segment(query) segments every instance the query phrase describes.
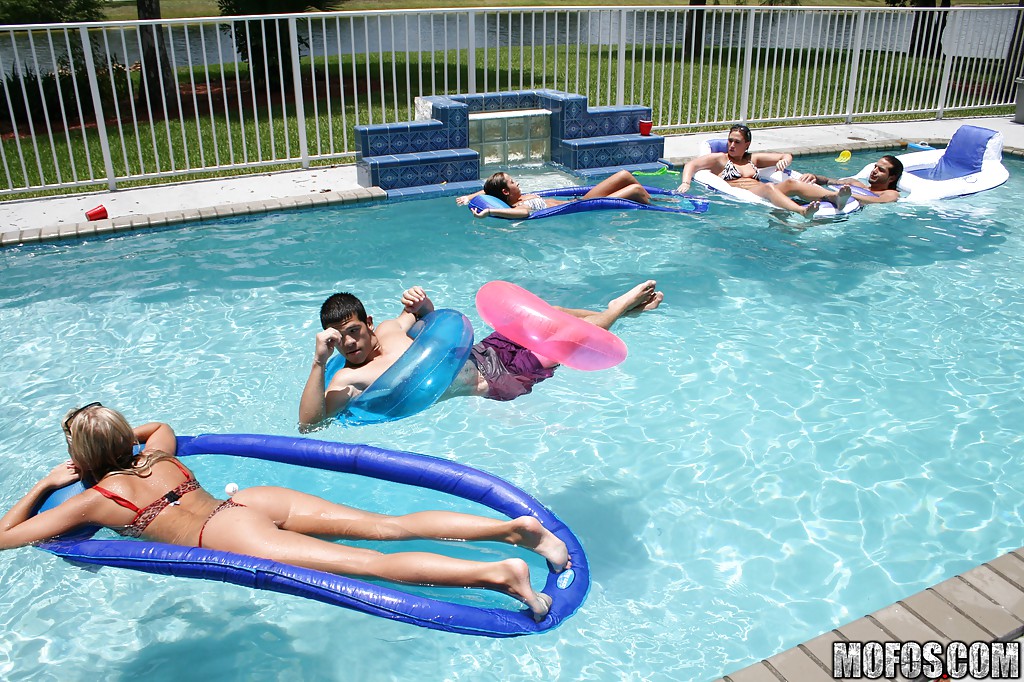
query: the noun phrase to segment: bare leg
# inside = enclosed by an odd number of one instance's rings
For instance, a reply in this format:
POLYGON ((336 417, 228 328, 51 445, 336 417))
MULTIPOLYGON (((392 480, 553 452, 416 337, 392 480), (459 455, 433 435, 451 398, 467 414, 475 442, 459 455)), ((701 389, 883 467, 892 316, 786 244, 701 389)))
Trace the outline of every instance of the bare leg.
POLYGON ((538 622, 547 615, 551 601, 547 595, 535 592, 530 583, 528 566, 520 559, 511 559, 495 562, 468 561, 425 552, 404 552, 385 554, 367 549, 348 547, 279 528, 258 510, 249 508, 230 508, 216 515, 206 526, 204 544, 209 548, 261 557, 293 565, 343 575, 374 577, 400 583, 482 588, 498 591, 524 602, 538 622))
MULTIPOLYGON (((628 196, 617 194, 620 192, 628 189, 634 186, 642 190, 643 189, 638 180, 628 171, 622 170, 607 178, 596 185, 588 192, 583 197, 584 199, 613 196, 623 196, 623 198, 633 198, 632 196, 628 196)), ((629 190, 634 192, 637 190, 629 190)))
POLYGON ((612 193, 608 196, 627 199, 635 201, 639 203, 647 204, 651 203, 651 196, 643 186, 639 184, 634 184, 612 193))
POLYGON ((319 535, 339 538, 377 540, 404 540, 422 538, 428 539, 502 542, 527 548, 543 556, 557 573, 569 564, 566 545, 532 517, 526 516, 507 521, 474 515, 443 511, 428 511, 399 516, 378 514, 329 502, 318 497, 280 487, 257 487, 240 491, 233 497, 235 501, 262 511, 281 529, 309 535, 319 535))
POLYGON ((604 329, 610 329, 614 322, 627 313, 648 311, 656 309, 665 297, 663 293, 655 289, 656 285, 655 280, 647 280, 609 302, 608 307, 603 311, 582 318, 604 329))
POLYGON ((810 218, 819 206, 819 202, 816 201, 806 205, 800 205, 780 191, 773 185, 768 183, 754 182, 749 182, 739 186, 750 191, 755 194, 770 201, 776 207, 802 215, 806 218, 810 218))
POLYGON ((819 201, 825 201, 840 209, 844 208, 850 197, 853 189, 848 185, 844 185, 837 191, 830 190, 819 185, 802 182, 792 179, 788 179, 775 186, 778 191, 789 197, 797 197, 808 202, 819 201))
POLYGON ((553 306, 557 309, 578 318, 585 319, 605 329, 610 329, 611 325, 624 314, 632 312, 642 312, 656 309, 663 300, 664 296, 662 292, 655 290, 656 282, 651 279, 636 286, 622 295, 612 300, 604 311, 596 311, 553 306))

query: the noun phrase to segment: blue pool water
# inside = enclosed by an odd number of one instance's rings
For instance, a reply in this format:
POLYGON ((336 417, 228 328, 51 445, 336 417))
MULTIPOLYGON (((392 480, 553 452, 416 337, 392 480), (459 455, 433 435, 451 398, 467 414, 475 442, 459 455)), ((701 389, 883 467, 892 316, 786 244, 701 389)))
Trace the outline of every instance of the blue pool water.
MULTIPOLYGON (((209 582, 76 567, 31 548, 0 553, 0 679, 178 679, 184 663, 200 679, 707 680, 729 673, 1024 544, 1019 458, 1024 420, 1024 245, 1015 198, 1024 194, 1024 163, 1010 159, 1011 182, 977 200, 955 200, 934 208, 904 205, 871 207, 847 221, 798 231, 761 208, 715 202, 703 217, 643 213, 585 213, 518 225, 472 218, 451 199, 286 213, 107 239, 0 251, 0 505, 5 509, 65 454, 58 421, 68 407, 95 400, 121 408, 131 420, 170 420, 180 432, 295 433, 297 399, 310 367, 319 303, 335 289, 357 292, 378 321, 398 312, 401 289, 421 283, 438 304, 465 310, 482 336, 486 331, 472 305, 476 290, 489 279, 510 279, 554 302, 594 308, 646 277, 656 278, 667 299, 661 308, 617 325, 631 353, 619 367, 592 374, 562 368, 530 395, 506 404, 471 398, 450 401, 405 421, 349 429, 335 426, 315 435, 449 457, 501 476, 535 495, 571 526, 587 548, 595 583, 584 609, 553 633, 511 640, 489 640, 428 631, 301 599, 209 582)), ((459 502, 331 474, 249 462, 201 461, 195 467, 210 489, 278 482, 382 511, 461 506, 459 502)), ((860 153, 844 168, 829 158, 799 159, 798 167, 836 175, 874 159, 860 153)), ((499 597, 458 590, 453 598, 516 607, 499 597)), ((505 549, 458 547, 457 554, 495 559, 505 549)), ((530 179, 533 188, 563 180, 549 175, 530 179)))

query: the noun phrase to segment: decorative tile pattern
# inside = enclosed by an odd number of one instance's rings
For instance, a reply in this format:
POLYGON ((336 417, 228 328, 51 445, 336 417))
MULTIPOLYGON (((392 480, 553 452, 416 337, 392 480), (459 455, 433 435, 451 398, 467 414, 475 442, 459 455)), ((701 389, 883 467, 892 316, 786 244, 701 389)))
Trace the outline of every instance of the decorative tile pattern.
POLYGON ((654 163, 664 155, 664 138, 657 136, 642 136, 636 134, 595 137, 562 141, 557 154, 552 150, 552 159, 571 170, 654 163))
POLYGON ((651 117, 651 107, 637 106, 588 107, 587 98, 578 94, 541 89, 446 96, 425 96, 416 99, 416 121, 399 123, 357 126, 357 179, 363 186, 379 186, 385 190, 478 180, 481 155, 490 163, 537 161, 548 158, 572 170, 656 163, 664 153, 664 140, 657 136, 640 137, 637 133, 640 120, 651 117), (550 111, 550 116, 470 121, 470 114, 476 113, 538 108, 550 111))

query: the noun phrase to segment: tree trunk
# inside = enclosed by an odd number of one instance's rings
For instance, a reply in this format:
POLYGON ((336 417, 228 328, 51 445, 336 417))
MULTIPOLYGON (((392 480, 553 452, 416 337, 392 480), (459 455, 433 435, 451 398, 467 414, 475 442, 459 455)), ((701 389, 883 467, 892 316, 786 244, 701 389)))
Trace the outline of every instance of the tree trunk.
MULTIPOLYGON (((142 93, 145 97, 150 111, 154 119, 166 118, 177 112, 178 98, 174 88, 174 79, 166 48, 166 38, 160 24, 140 26, 140 39, 142 47, 143 81, 142 93)), ((161 19, 160 0, 136 0, 139 20, 161 19)))
POLYGON ((1013 101, 1016 96, 1015 78, 1024 76, 1024 0, 1019 0, 1018 5, 1019 9, 1014 23, 1014 28, 1005 59, 1000 86, 1001 101, 1013 101))
MULTIPOLYGON (((914 22, 912 32, 910 48, 910 54, 920 57, 929 57, 934 58, 940 55, 942 44, 942 35, 945 25, 947 14, 943 13, 921 11, 914 13, 914 22)), ((911 0, 911 6, 917 8, 932 8, 937 6, 936 0, 911 0)), ((942 7, 949 7, 949 0, 942 0, 942 7)))
POLYGON ((689 6, 700 8, 688 13, 688 18, 691 23, 690 29, 688 32, 690 39, 691 53, 698 61, 702 59, 704 47, 704 8, 707 4, 707 0, 689 0, 689 6))

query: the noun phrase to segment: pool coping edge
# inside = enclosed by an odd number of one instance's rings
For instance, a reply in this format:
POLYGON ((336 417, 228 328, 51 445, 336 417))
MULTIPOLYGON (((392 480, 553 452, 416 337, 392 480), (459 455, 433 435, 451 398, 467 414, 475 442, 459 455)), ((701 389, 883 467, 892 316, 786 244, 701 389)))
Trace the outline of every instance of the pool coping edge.
POLYGON ((49 242, 77 240, 120 233, 167 227, 182 223, 206 222, 226 218, 317 206, 364 204, 387 200, 387 192, 377 187, 371 187, 306 194, 287 197, 193 208, 186 208, 156 213, 128 215, 112 219, 57 224, 0 232, 0 248, 49 242))

